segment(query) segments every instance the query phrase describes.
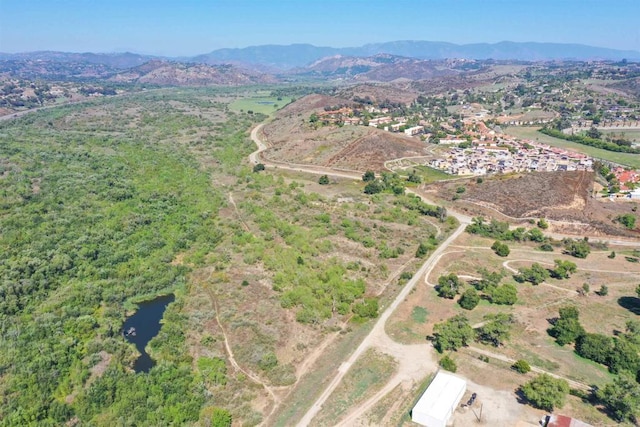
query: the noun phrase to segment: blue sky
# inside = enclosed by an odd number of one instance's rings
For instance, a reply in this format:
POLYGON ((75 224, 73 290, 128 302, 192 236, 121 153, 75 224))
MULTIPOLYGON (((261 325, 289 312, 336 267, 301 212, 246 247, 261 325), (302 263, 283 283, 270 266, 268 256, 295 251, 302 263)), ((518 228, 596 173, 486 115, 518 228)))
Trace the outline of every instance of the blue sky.
POLYGON ((0 52, 46 50, 108 52, 123 51, 174 56, 185 56, 209 52, 217 48, 272 44, 309 43, 321 46, 342 47, 397 40, 423 40, 459 43, 492 43, 506 40, 571 43, 640 51, 640 0, 360 0, 199 0, 0 0, 0 52))

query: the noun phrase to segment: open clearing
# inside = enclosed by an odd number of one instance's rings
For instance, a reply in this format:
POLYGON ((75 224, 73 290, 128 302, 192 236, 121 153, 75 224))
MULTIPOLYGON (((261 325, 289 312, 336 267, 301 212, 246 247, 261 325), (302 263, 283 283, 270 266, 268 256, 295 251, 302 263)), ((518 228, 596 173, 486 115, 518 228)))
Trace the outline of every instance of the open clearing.
MULTIPOLYGON (((547 253, 536 250, 532 245, 516 245, 510 243, 511 253, 507 258, 498 257, 488 248, 493 241, 464 233, 449 247, 431 273, 427 274, 422 285, 417 286, 389 320, 386 328, 388 335, 399 342, 409 345, 425 342, 425 337, 432 333, 434 324, 458 314, 465 314, 473 325, 482 322, 484 315, 491 313, 512 313, 516 319, 509 343, 498 348, 477 343, 452 354, 458 365, 458 372, 471 381, 467 389, 479 393, 479 401, 484 403, 484 423, 491 422, 495 425, 514 425, 518 420, 536 423, 544 412, 519 404, 513 390, 536 374, 519 375, 510 369, 510 364, 500 359, 526 359, 533 366, 579 383, 602 386, 612 378, 605 367, 579 357, 574 354, 571 346, 559 347, 545 330, 550 326, 547 319, 556 317, 558 308, 565 304, 574 304, 579 308, 581 322, 587 331, 611 335, 616 330, 624 330, 626 321, 638 317, 633 311, 625 306, 625 296, 634 295, 640 272, 640 265, 626 261, 624 257, 608 258, 609 251, 592 252, 585 261, 554 252, 547 253), (478 269, 482 267, 492 271, 530 265, 535 261, 551 268, 554 259, 570 259, 578 265, 578 271, 568 280, 550 279, 542 285, 518 284, 518 303, 514 306, 499 306, 483 301, 472 311, 463 310, 455 301, 438 297, 433 287, 440 275, 454 273, 464 277, 479 277, 478 269), (586 282, 595 291, 603 284, 607 284, 610 290, 608 296, 598 296, 594 292, 582 297, 577 290, 586 282), (472 348, 477 348, 497 356, 483 362, 472 348)), ((607 416, 572 396, 558 413, 576 416, 595 425, 611 423, 607 416)), ((361 425, 368 425, 366 419, 381 419, 385 406, 396 411, 395 415, 387 413, 385 420, 403 420, 403 415, 410 407, 388 395, 365 416, 360 421, 361 425)), ((454 417, 454 425, 466 425, 474 421, 474 415, 469 411, 458 410, 454 417)), ((502 283, 515 283, 509 274, 502 283)), ((398 399, 406 400, 409 395, 398 393, 398 399)))
POLYGON ((284 106, 290 103, 292 98, 288 97, 260 96, 259 97, 241 98, 228 105, 230 109, 237 112, 245 112, 252 111, 255 113, 259 113, 268 115, 272 115, 284 106))

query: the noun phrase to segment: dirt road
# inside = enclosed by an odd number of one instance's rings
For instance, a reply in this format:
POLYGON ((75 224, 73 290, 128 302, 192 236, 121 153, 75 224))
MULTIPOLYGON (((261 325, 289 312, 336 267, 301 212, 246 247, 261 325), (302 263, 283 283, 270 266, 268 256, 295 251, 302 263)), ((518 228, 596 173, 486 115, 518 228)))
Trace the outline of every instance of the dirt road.
MULTIPOLYGON (((321 409, 323 404, 339 384, 349 369, 356 361, 367 349, 375 344, 377 340, 384 340, 384 337, 388 338, 384 329, 387 320, 396 309, 406 298, 426 272, 435 265, 440 256, 445 250, 464 230, 468 223, 461 223, 454 233, 437 248, 405 286, 395 299, 385 310, 380 316, 371 331, 354 352, 340 367, 334 378, 307 412, 298 423, 297 426, 307 426, 321 409)), ((402 365, 401 363, 399 371, 396 375, 393 386, 387 384, 384 389, 393 389, 398 383, 405 373, 400 372, 402 365)), ((392 356, 401 356, 407 354, 407 346, 399 345, 400 348, 393 352, 392 356)), ((380 398, 385 395, 379 392, 376 396, 380 398)))

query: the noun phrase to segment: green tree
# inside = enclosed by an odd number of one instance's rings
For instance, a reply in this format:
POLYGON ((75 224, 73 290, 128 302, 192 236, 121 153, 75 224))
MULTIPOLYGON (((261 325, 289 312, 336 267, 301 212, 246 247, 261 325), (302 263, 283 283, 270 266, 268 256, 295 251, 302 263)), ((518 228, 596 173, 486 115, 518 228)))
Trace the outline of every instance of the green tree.
POLYGON ((420 242, 415 255, 416 258, 422 258, 427 255, 430 249, 432 249, 432 246, 423 242, 420 242))
POLYGON ((633 230, 635 227, 636 222, 636 218, 634 215, 630 214, 626 213, 628 214, 624 214, 617 217, 616 220, 623 225, 628 229, 633 230))
POLYGON ((435 289, 440 297, 452 299, 459 293, 463 285, 460 279, 453 273, 447 275, 439 276, 438 283, 435 287, 435 289))
POLYGON ((376 178, 374 171, 368 170, 363 174, 362 179, 365 182, 370 182, 375 180, 376 178))
POLYGON ((640 369, 640 356, 638 352, 638 345, 631 341, 626 337, 618 337, 614 339, 614 345, 607 362, 610 372, 617 373, 624 371, 635 373, 640 369))
POLYGON ((544 218, 540 218, 537 223, 537 226, 541 229, 545 230, 548 229, 549 225, 549 224, 544 218))
POLYGON ((451 372, 455 373, 457 369, 457 366, 455 362, 449 355, 444 355, 439 361, 439 365, 444 369, 451 372))
POLYGON ((521 386, 520 390, 525 398, 535 407, 548 411, 553 411, 554 408, 563 406, 566 396, 569 392, 569 386, 566 380, 562 379, 557 379, 545 373, 540 375, 521 386))
POLYGON ((232 417, 230 413, 226 410, 222 408, 214 407, 209 406, 202 409, 200 416, 200 425, 208 427, 230 427, 232 424, 232 417))
POLYGON ((566 306, 559 309, 559 318, 555 321, 553 325, 549 330, 550 335, 556 338, 557 343, 562 346, 569 344, 577 340, 581 336, 585 334, 585 330, 581 325, 579 321, 578 312, 577 308, 573 306, 566 306))
POLYGON ((420 184, 422 181, 421 177, 417 173, 414 169, 409 175, 407 179, 408 182, 420 184))
POLYGON ((366 186, 364 188, 364 193, 366 194, 370 194, 370 195, 379 193, 383 191, 383 187, 379 180, 375 180, 374 181, 368 182, 366 186))
POLYGON ((502 257, 505 257, 509 255, 510 251, 509 247, 505 244, 500 242, 501 241, 495 241, 491 248, 498 255, 502 257))
POLYGON ((538 263, 533 263, 531 267, 527 268, 523 267, 519 269, 519 274, 516 278, 520 281, 528 281, 534 285, 538 285, 544 281, 549 278, 549 273, 547 269, 543 267, 538 263))
POLYGON ((477 340, 483 343, 490 344, 496 347, 500 346, 509 339, 511 326, 514 321, 513 317, 509 314, 501 313, 496 314, 489 314, 484 316, 484 325, 477 329, 477 340))
POLYGON ((227 383, 226 372, 226 365, 223 359, 216 357, 211 358, 207 357, 200 357, 197 362, 198 369, 202 375, 202 376, 215 385, 224 385, 227 383))
POLYGON ((546 238, 540 229, 535 228, 531 228, 526 234, 526 238, 531 241, 540 243, 545 241, 547 239, 546 238))
POLYGON ((467 310, 471 310, 475 308, 478 304, 480 300, 480 297, 478 293, 475 288, 469 288, 463 292, 460 298, 459 297, 458 303, 461 307, 467 310))
POLYGON ((606 285, 601 285, 600 289, 597 292, 599 296, 604 296, 608 295, 608 286, 606 285))
POLYGON ((602 364, 607 364, 614 347, 614 343, 612 338, 606 335, 587 333, 577 338, 575 348, 577 354, 583 357, 602 364))
POLYGON ((328 175, 323 175, 319 178, 318 183, 321 185, 327 185, 329 184, 329 180, 328 175))
POLYGON ((375 298, 367 298, 362 302, 354 304, 352 311, 359 317, 362 318, 373 318, 377 317, 379 309, 378 300, 375 298))
POLYGON ((495 287, 488 290, 488 295, 491 303, 501 305, 514 305, 517 301, 517 289, 514 285, 510 284, 505 284, 500 286, 495 287))
POLYGON ((465 315, 459 314, 441 323, 435 324, 433 330, 433 340, 434 346, 438 352, 442 353, 450 350, 454 351, 468 344, 474 337, 475 333, 468 320, 465 315))
POLYGON ((640 418, 640 384, 627 375, 621 375, 614 378, 613 382, 606 385, 597 391, 596 396, 606 407, 617 421, 622 422, 627 420, 633 422, 640 418))
POLYGON ((531 371, 531 368, 529 364, 526 360, 520 359, 519 358, 512 366, 513 369, 518 372, 522 374, 523 374, 527 373, 531 371))
POLYGON ((566 261, 557 259, 553 261, 555 262, 555 266, 552 272, 553 276, 559 279, 569 279, 570 275, 576 272, 577 268, 576 264, 570 261, 566 261))
POLYGON ((265 169, 265 165, 261 163, 256 163, 258 164, 254 165, 253 170, 254 174, 256 172, 264 171, 265 169))
POLYGON ((481 280, 475 282, 474 286, 477 290, 481 291, 489 288, 498 286, 501 280, 505 277, 506 273, 504 270, 496 271, 490 271, 485 268, 477 269, 481 276, 481 280))
POLYGON ((565 252, 568 254, 573 256, 577 258, 585 258, 589 255, 590 251, 590 247, 587 241, 583 239, 584 240, 569 240, 565 242, 565 252))

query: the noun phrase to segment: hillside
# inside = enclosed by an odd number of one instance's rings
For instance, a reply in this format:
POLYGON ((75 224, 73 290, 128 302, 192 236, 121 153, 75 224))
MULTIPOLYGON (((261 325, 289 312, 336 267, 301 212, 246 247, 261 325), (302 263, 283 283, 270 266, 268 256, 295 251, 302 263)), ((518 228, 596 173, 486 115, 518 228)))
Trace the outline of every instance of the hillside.
POLYGON ((275 119, 264 127, 264 135, 271 146, 266 155, 271 160, 359 170, 363 171, 369 169, 380 171, 384 169, 384 161, 391 159, 408 156, 417 156, 424 153, 424 143, 417 139, 382 131, 373 127, 325 125, 319 126, 309 123, 310 114, 321 112, 325 106, 351 103, 349 99, 315 95, 309 95, 282 109, 277 115, 275 119))
POLYGON ((154 60, 142 65, 114 75, 110 80, 118 82, 155 84, 165 86, 195 86, 218 85, 238 85, 260 83, 271 83, 276 80, 271 76, 260 73, 243 70, 231 65, 214 66, 199 64, 189 64, 154 60))

